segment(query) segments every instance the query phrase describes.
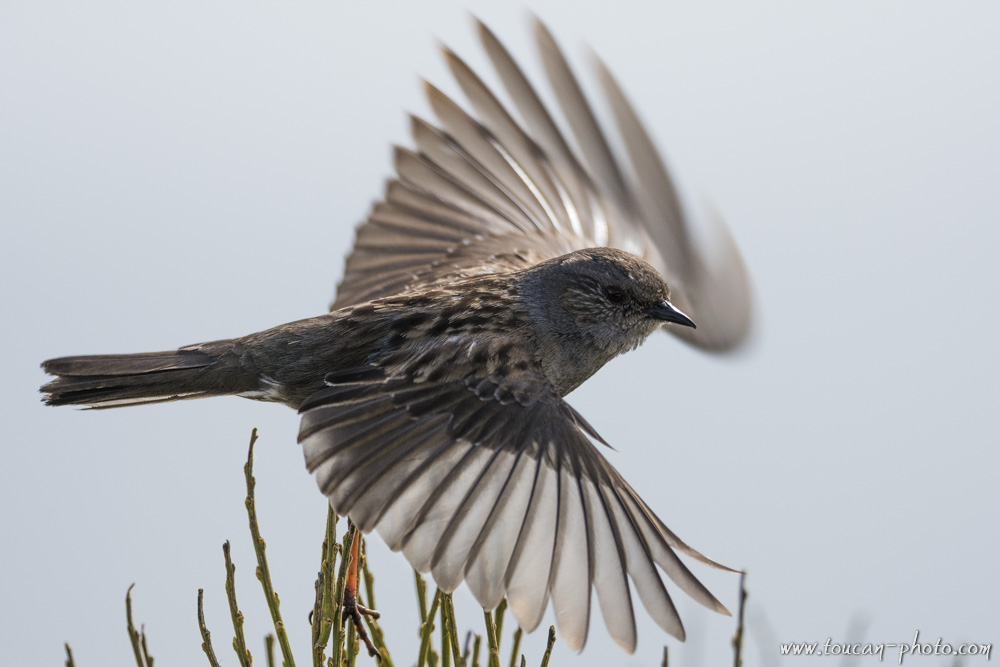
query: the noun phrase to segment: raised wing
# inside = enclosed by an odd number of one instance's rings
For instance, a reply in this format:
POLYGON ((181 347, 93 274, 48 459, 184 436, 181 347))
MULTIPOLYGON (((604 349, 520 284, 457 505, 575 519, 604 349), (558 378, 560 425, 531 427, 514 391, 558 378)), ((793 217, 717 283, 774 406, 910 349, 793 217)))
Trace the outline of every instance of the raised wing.
POLYGON ((618 644, 632 652, 637 638, 628 579, 651 615, 664 630, 683 640, 684 628, 659 573, 657 565, 687 594, 713 610, 728 613, 677 557, 675 549, 715 566, 672 534, 590 442, 600 438, 583 418, 554 392, 535 365, 505 339, 474 344, 438 341, 426 351, 327 376, 328 386, 303 404, 300 437, 308 465, 336 512, 350 516, 362 531, 376 530, 393 550, 402 550, 415 569, 432 573, 440 589, 451 592, 464 580, 483 607, 493 609, 505 595, 519 625, 529 631, 537 627, 551 598, 561 636, 574 651, 583 647, 588 631, 592 587, 595 591, 608 629, 618 644), (501 359, 503 369, 487 361, 501 359))
POLYGON ((440 128, 414 117, 412 129, 417 151, 396 148, 396 178, 389 182, 385 196, 360 228, 333 305, 335 309, 434 283, 479 274, 517 270, 581 248, 608 245, 641 255, 666 277, 675 303, 698 323, 698 329, 671 327, 667 331, 709 352, 731 350, 747 337, 751 318, 751 293, 743 261, 724 225, 718 220, 715 246, 707 253, 696 245, 670 176, 640 121, 607 69, 599 63, 598 72, 626 148, 634 179, 626 176, 568 64, 548 30, 539 21, 535 31, 546 73, 584 159, 580 160, 512 56, 483 24, 478 24, 481 40, 521 118, 520 124, 473 71, 455 54, 445 49, 446 61, 476 114, 475 118, 431 84, 425 87, 440 128))

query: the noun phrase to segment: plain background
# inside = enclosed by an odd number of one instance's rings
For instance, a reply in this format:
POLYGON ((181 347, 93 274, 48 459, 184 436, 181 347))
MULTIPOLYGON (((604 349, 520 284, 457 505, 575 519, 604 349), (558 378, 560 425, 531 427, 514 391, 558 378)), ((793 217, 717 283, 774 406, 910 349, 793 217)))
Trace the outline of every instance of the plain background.
MULTIPOLYGON (((613 363, 568 399, 618 450, 608 456, 672 529, 703 553, 749 572, 747 664, 779 664, 778 641, 913 641, 999 641, 998 356, 1000 177, 1000 5, 983 2, 532 3, 501 8, 481 2, 377 3, 72 3, 0 3, 0 209, 4 371, 0 520, 0 659, 6 664, 61 664, 64 639, 82 666, 131 664, 122 601, 132 581, 136 621, 144 623, 157 665, 204 664, 195 617, 196 589, 205 586, 208 622, 224 664, 233 664, 220 543, 231 539, 249 641, 260 664, 267 615, 257 583, 243 505, 242 467, 251 426, 261 430, 256 467, 260 520, 289 632, 303 662, 325 506, 302 465, 293 411, 233 398, 98 413, 46 408, 39 403, 40 361, 59 355, 156 350, 241 334, 322 312, 332 298, 353 233, 390 173, 390 142, 408 143, 405 111, 425 112, 418 75, 456 92, 434 47, 438 38, 485 70, 468 12, 485 19, 540 84, 527 16, 533 11, 547 21, 589 85, 587 45, 611 65, 694 202, 709 202, 726 216, 753 273, 759 308, 755 344, 740 357, 712 360, 663 335, 613 363)), ((629 658, 612 645, 596 612, 587 649, 577 658, 558 643, 553 664, 657 664, 666 641, 675 665, 726 664, 734 623, 676 595, 690 639, 679 645, 640 613, 639 651, 629 658)), ((397 664, 412 664, 416 651, 416 608, 409 566, 374 538, 369 542, 379 604, 397 664)), ((692 566, 726 604, 736 609, 737 576, 692 566)), ((540 658, 548 617, 524 645, 531 665, 540 658)), ((460 589, 459 614, 482 631, 470 594, 460 589)), ((907 658, 905 665, 952 664, 940 658, 907 658)))

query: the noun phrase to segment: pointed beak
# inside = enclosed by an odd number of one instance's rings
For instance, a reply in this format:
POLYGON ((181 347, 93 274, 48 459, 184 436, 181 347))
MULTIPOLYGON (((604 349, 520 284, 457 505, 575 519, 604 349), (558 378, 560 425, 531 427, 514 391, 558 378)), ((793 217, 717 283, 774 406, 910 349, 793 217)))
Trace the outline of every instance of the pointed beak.
POLYGON ((667 300, 663 300, 660 304, 646 311, 650 316, 664 321, 687 326, 692 328, 696 328, 694 321, 667 300))

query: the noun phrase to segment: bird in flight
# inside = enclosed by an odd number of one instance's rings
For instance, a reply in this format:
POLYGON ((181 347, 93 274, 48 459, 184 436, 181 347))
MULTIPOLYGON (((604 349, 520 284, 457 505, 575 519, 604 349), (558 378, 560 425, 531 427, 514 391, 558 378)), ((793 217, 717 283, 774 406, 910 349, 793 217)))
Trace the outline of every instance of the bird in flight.
POLYGON ((631 653, 637 641, 630 583, 650 616, 667 632, 683 640, 682 623, 660 573, 709 609, 729 613, 679 559, 677 552, 721 568, 676 537, 598 451, 604 440, 563 398, 613 358, 636 347, 660 328, 699 349, 717 353, 734 349, 746 338, 751 320, 749 281, 739 251, 721 223, 709 253, 695 239, 668 172, 632 107, 606 68, 597 62, 597 73, 624 146, 629 168, 623 168, 561 51, 543 23, 535 23, 542 64, 570 133, 565 134, 511 55, 484 24, 477 24, 480 39, 514 107, 511 111, 455 53, 443 51, 471 112, 428 83, 425 89, 437 123, 411 118, 415 149, 395 148, 395 177, 359 229, 330 313, 245 336, 154 353, 63 357, 42 363, 53 379, 41 389, 48 404, 108 408, 223 395, 283 403, 301 412, 300 439, 307 465, 333 509, 367 532, 373 530, 448 593, 464 581, 483 608, 494 609, 505 596, 521 628, 536 629, 551 599, 560 635, 572 650, 581 650, 587 638, 593 590, 612 639, 631 653))

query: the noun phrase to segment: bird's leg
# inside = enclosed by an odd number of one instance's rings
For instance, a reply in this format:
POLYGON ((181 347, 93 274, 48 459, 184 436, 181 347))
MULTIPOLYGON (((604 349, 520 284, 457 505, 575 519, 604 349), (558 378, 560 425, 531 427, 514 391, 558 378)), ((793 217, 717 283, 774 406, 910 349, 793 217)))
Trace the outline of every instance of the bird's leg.
POLYGON ((377 611, 369 609, 358 603, 357 599, 358 585, 358 571, 361 534, 356 531, 351 544, 350 555, 351 560, 348 569, 344 589, 342 623, 346 626, 347 620, 351 619, 358 635, 365 644, 370 655, 380 661, 381 657, 371 641, 362 622, 362 614, 377 619, 381 616, 377 611))

